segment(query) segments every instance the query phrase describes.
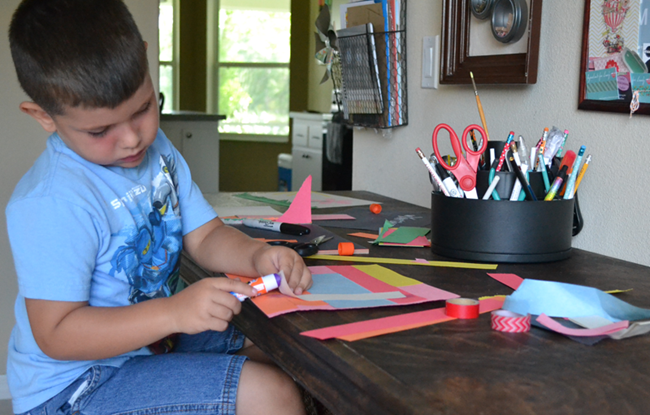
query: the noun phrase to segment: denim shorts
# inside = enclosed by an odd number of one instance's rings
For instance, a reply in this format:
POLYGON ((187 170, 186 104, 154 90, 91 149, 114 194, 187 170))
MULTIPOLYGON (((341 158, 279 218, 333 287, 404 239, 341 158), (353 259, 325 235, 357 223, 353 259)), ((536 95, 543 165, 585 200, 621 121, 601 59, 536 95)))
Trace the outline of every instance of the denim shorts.
POLYGON ((207 332, 195 335, 181 335, 173 352, 165 354, 135 357, 125 362, 121 367, 103 366, 93 366, 62 392, 48 401, 26 413, 32 415, 72 415, 127 414, 131 415, 176 414, 235 414, 237 390, 241 372, 246 357, 232 354, 243 348, 245 336, 231 325, 225 332, 207 332))

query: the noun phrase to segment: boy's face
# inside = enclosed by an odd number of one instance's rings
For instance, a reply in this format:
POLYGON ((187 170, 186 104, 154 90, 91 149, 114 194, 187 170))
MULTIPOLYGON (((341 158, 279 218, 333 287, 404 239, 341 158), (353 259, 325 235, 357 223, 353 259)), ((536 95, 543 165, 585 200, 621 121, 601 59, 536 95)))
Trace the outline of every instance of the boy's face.
POLYGON ((74 151, 83 158, 94 163, 105 166, 115 166, 130 168, 138 166, 144 158, 147 149, 153 142, 157 134, 159 124, 158 117, 158 104, 150 76, 147 76, 143 84, 132 97, 128 99, 115 108, 66 108, 65 113, 51 118, 51 123, 49 127, 41 123, 45 129, 51 132, 57 131, 62 140, 74 151))

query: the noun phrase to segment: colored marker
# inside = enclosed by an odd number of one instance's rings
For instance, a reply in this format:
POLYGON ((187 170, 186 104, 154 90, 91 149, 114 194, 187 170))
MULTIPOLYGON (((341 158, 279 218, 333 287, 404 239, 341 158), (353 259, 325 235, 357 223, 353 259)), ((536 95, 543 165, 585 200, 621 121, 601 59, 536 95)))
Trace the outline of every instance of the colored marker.
POLYGON ((564 195, 564 199, 569 199, 573 198, 575 190, 575 185, 578 172, 584 153, 587 147, 583 145, 580 149, 574 163, 568 180, 566 189, 564 195))
MULTIPOLYGON (((276 273, 267 275, 253 280, 247 283, 257 291, 257 295, 265 294, 273 290, 278 289, 281 283, 283 275, 281 270, 280 273, 276 273)), ((250 297, 246 296, 246 295, 234 292, 229 292, 233 295, 241 302, 250 297)))
POLYGON ((537 201, 537 199, 524 173, 519 166, 515 166, 515 174, 516 172, 518 178, 521 183, 521 186, 525 193, 526 197, 527 198, 532 201, 537 201))
POLYGON ((446 196, 450 196, 449 192, 444 185, 442 180, 428 160, 419 147, 416 150, 416 152, 421 159, 423 163, 427 168, 431 176, 442 192, 446 196))
POLYGON ((310 229, 304 226, 294 224, 286 223, 263 219, 244 219, 243 224, 248 227, 262 229, 277 232, 294 235, 301 236, 310 233, 310 229))
POLYGON ((561 168, 551 187, 544 200, 547 201, 552 201, 563 182, 566 176, 566 172, 568 168, 567 165, 561 166, 561 168))
POLYGON ((440 164, 436 164, 435 169, 437 170, 438 174, 442 180, 443 184, 448 191, 451 197, 459 198, 463 198, 463 194, 461 192, 455 184, 451 176, 444 167, 440 164))
POLYGON ((581 169, 577 179, 576 182, 574 194, 576 193, 584 175, 586 171, 591 160, 592 155, 588 155, 581 169))

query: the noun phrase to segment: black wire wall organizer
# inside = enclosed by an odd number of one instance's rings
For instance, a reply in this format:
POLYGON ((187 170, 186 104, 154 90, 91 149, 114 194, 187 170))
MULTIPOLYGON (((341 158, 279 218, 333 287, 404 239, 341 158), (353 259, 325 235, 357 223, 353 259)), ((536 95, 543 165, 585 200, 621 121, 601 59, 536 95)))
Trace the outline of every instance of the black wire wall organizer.
POLYGON ((343 114, 343 121, 350 125, 384 129, 407 125, 408 121, 406 49, 406 0, 383 0, 382 5, 384 20, 384 27, 370 23, 343 29, 337 31, 337 47, 332 66, 332 78, 340 110, 343 114))

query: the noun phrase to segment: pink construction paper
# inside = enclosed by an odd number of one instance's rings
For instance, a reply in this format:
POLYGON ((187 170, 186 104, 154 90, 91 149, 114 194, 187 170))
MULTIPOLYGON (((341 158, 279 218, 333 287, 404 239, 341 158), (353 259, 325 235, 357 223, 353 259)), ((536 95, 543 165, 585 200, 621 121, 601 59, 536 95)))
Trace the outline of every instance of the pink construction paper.
POLYGON ((428 260, 420 258, 417 258, 413 261, 419 263, 423 263, 428 264, 429 262, 428 260))
POLYGON ((315 214, 313 215, 312 216, 312 220, 355 220, 357 219, 347 214, 315 214))
POLYGON ((278 220, 280 222, 298 224, 312 223, 311 208, 311 196, 312 178, 310 174, 304 181, 288 209, 278 220))
POLYGON ((489 276, 509 287, 516 291, 523 281, 524 279, 514 274, 510 274, 488 273, 489 276))
MULTIPOLYGON (((445 298, 457 298, 461 296, 454 294, 451 297, 449 292, 440 289, 426 284, 418 284, 416 285, 398 287, 400 291, 406 292, 413 295, 426 298, 444 297, 445 298)), ((393 299, 394 302, 397 299, 393 299)))
POLYGON ((627 320, 591 329, 575 329, 566 327, 544 314, 539 315, 536 320, 536 321, 550 329, 559 333, 571 336, 579 336, 584 337, 606 335, 628 328, 629 324, 627 320))
MULTIPOLYGON (((302 332, 301 335, 316 338, 322 340, 337 338, 352 341, 384 334, 392 333, 444 322, 456 319, 446 315, 445 307, 435 309, 405 314, 360 322, 346 324, 302 332)), ((493 298, 480 301, 480 313, 489 312, 502 307, 503 303, 503 298, 493 298)))

